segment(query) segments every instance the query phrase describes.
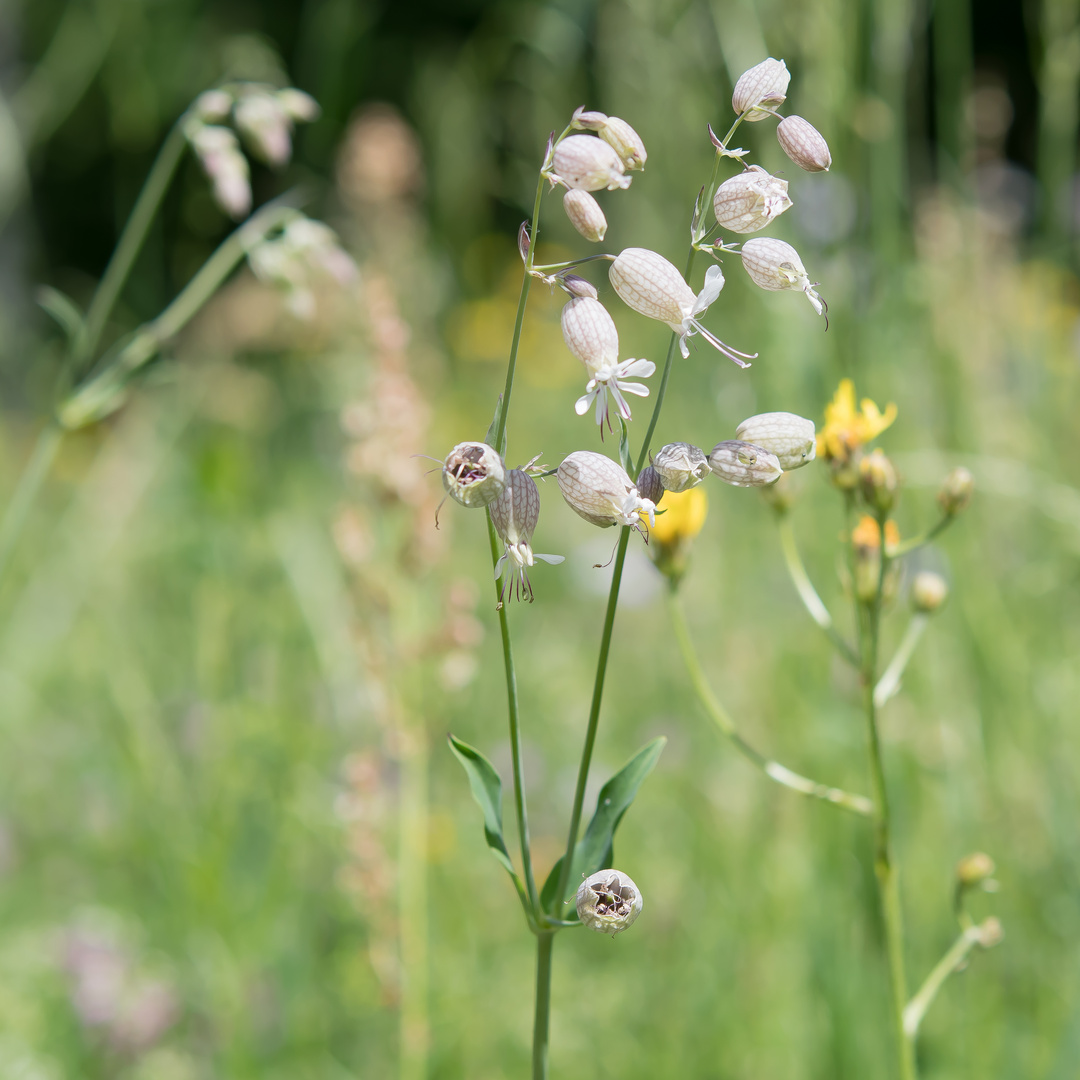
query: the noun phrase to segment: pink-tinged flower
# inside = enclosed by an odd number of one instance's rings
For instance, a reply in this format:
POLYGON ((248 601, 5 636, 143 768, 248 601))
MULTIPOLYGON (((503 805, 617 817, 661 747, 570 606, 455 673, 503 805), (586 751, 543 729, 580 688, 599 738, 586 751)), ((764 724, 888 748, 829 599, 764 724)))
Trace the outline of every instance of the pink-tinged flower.
POLYGON ((625 167, 617 152, 608 142, 591 135, 571 135, 559 143, 554 150, 552 168, 557 178, 570 188, 592 191, 604 189, 611 190, 628 187, 633 179, 625 174, 625 167))
POLYGON ((724 275, 719 266, 709 267, 702 291, 695 295, 675 266, 654 251, 640 248, 626 248, 614 261, 609 270, 609 279, 621 299, 631 308, 648 317, 664 322, 679 335, 679 348, 684 359, 689 355, 688 338, 698 333, 721 353, 741 367, 747 367, 756 354, 745 354, 726 345, 700 324, 699 319, 717 298, 724 285, 724 275))
POLYGON ((636 486, 622 467, 611 459, 592 451, 575 451, 563 460, 557 471, 557 480, 565 501, 576 513, 587 521, 602 528, 623 524, 642 530, 641 514, 647 515, 651 524, 655 522, 655 504, 640 495, 636 486))
POLYGON ((531 538, 538 522, 540 507, 540 495, 534 480, 523 470, 515 469, 507 473, 505 485, 500 494, 489 506, 492 523, 504 544, 504 554, 499 558, 495 570, 495 578, 504 577, 500 595, 500 604, 507 596, 532 603, 533 593, 527 570, 537 560, 556 565, 564 561, 563 556, 534 553, 531 547, 531 538))

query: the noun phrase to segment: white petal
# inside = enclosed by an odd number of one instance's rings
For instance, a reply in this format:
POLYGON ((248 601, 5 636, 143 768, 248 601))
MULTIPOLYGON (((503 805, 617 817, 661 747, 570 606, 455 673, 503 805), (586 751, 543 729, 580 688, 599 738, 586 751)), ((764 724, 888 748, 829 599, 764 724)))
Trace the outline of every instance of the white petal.
POLYGON ((507 562, 507 556, 504 550, 504 553, 498 560, 495 566, 494 577, 497 580, 502 575, 505 565, 507 562))
POLYGON ((565 561, 565 556, 534 553, 534 559, 539 560, 552 565, 557 565, 565 561))
POLYGON ((656 369, 655 363, 651 361, 643 359, 637 360, 629 360, 620 366, 619 377, 635 376, 647 378, 654 374, 656 369))
POLYGON ((690 353, 689 346, 687 341, 690 331, 680 336, 679 345, 681 354, 684 359, 688 358, 690 353))
POLYGON ((695 316, 702 314, 718 297, 725 283, 724 275, 721 268, 717 265, 713 265, 707 270, 703 289, 698 295, 691 313, 695 316))
POLYGON ((595 390, 579 398, 575 404, 575 411, 579 416, 583 415, 588 411, 591 402, 596 393, 595 390))
POLYGON ((648 387, 643 384, 623 381, 619 381, 617 385, 620 391, 643 397, 648 397, 650 392, 648 387))

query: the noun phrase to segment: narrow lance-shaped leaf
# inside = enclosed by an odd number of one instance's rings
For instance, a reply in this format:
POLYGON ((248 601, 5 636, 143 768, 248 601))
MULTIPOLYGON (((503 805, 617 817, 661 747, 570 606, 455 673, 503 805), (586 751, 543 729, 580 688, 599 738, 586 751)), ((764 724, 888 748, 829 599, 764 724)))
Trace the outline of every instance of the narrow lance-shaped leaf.
POLYGON ((562 911, 562 902, 575 894, 582 877, 611 866, 613 859, 613 836, 623 816, 635 798, 641 784, 654 767, 666 742, 666 738, 659 737, 648 744, 603 786, 599 795, 596 810, 581 840, 576 845, 565 897, 556 898, 563 859, 556 863, 544 884, 541 895, 541 907, 557 919, 574 919, 576 915, 562 911))

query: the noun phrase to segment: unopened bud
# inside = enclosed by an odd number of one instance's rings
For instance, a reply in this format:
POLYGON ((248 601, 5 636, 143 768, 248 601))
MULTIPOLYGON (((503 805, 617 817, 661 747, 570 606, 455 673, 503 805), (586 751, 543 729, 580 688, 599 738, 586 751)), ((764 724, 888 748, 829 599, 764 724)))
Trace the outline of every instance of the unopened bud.
POLYGON ((734 112, 750 122, 760 121, 773 114, 774 109, 784 102, 790 78, 785 62, 770 57, 743 73, 738 80, 733 91, 732 104, 734 112))
POLYGON ((590 135, 571 135, 560 142, 555 149, 552 166, 555 173, 568 187, 589 191, 605 189, 611 190, 629 187, 632 178, 624 175, 625 171, 623 164, 613 147, 601 139, 590 135))
POLYGON ((938 494, 938 502, 943 512, 949 516, 954 516, 967 507, 971 499, 974 489, 974 478, 968 469, 962 467, 955 467, 946 477, 938 494))
POLYGON ((557 277, 558 283, 573 297, 596 299, 598 295, 597 289, 586 279, 577 275, 565 274, 557 277))
POLYGON ((825 139, 809 122, 797 115, 790 115, 780 122, 777 129, 777 137, 781 146, 789 158, 804 171, 813 172, 828 171, 831 166, 831 155, 825 139))
POLYGON ((276 95, 262 92, 253 92, 244 95, 236 104, 234 114, 237 128, 244 137, 253 152, 270 165, 281 166, 288 162, 291 155, 291 118, 276 95))
MULTIPOLYGON (((871 603, 876 600, 880 584, 882 601, 887 602, 894 598, 899 583, 900 563, 891 561, 886 568, 883 580, 881 572, 881 529, 877 521, 869 515, 864 515, 852 531, 851 538, 854 557, 854 589, 856 598, 863 603, 871 603)), ((899 535, 894 521, 887 521, 885 529, 886 555, 892 556, 899 544, 899 535)))
POLYGON ((825 306, 811 282, 796 250, 785 242, 772 238, 755 238, 744 242, 740 252, 744 267, 751 278, 759 287, 771 291, 797 289, 805 293, 818 314, 823 314, 825 306))
POLYGON ((975 888, 992 876, 996 868, 994 861, 989 855, 983 852, 975 852, 961 858, 956 865, 955 871, 958 884, 966 889, 975 888))
POLYGON ((317 101, 310 95, 298 89, 290 87, 278 91, 276 96, 286 113, 292 120, 300 122, 310 122, 316 120, 319 116, 321 111, 317 101))
POLYGON ((591 242, 599 242, 604 238, 607 228, 606 218, 598 202, 588 191, 572 187, 565 194, 563 199, 564 209, 570 221, 579 234, 591 242))
POLYGON ((445 460, 442 469, 442 478, 444 487, 450 496, 461 505, 471 508, 483 507, 492 503, 503 491, 506 480, 506 472, 501 456, 490 446, 481 442, 463 442, 455 446, 445 460))
POLYGON ((998 918, 992 916, 985 919, 978 927, 978 943, 982 948, 987 949, 994 947, 1002 942, 1004 935, 1002 924, 998 918))
POLYGON ((665 489, 658 472, 652 465, 641 470, 635 482, 640 496, 658 505, 665 494, 665 489))
POLYGON ((607 117, 604 122, 596 129, 599 136, 615 150, 625 168, 632 171, 643 168, 647 159, 647 153, 641 138, 627 122, 617 117, 607 117))
POLYGON ((235 133, 229 128, 219 125, 203 125, 199 124, 188 135, 194 151, 212 184, 214 198, 220 207, 236 219, 246 216, 250 210, 252 201, 248 162, 241 151, 235 133))
POLYGON ((782 474, 782 469, 776 456, 763 448, 743 441, 730 440, 716 444, 708 458, 708 463, 713 473, 726 483, 739 487, 762 486, 776 481, 782 474))
POLYGON ((210 123, 217 123, 227 119, 232 108, 233 98, 231 94, 224 90, 214 89, 203 92, 195 99, 191 111, 200 120, 210 123))
POLYGON ((568 302, 563 309, 561 319, 563 338, 570 351, 583 363, 590 374, 618 361, 619 343, 617 328, 606 309, 599 301, 590 297, 576 297, 568 302))
POLYGON ((702 482, 710 474, 710 465, 704 453, 700 448, 688 443, 675 443, 665 445, 653 458, 652 463, 666 491, 679 493, 687 490, 702 482))
POLYGON ((594 110, 587 110, 581 105, 573 114, 571 126, 576 129, 598 131, 608 119, 607 115, 602 112, 594 110))
POLYGON ((636 920, 642 909, 643 903, 640 891, 629 876, 617 870, 607 869, 593 874, 583 881, 576 894, 576 906, 580 922, 591 930, 614 935, 626 929, 636 920))
POLYGON ((813 421, 788 412, 772 412, 753 416, 743 421, 736 430, 737 439, 762 447, 776 456, 782 469, 789 470, 798 468, 814 460, 816 453, 816 435, 813 421))
POLYGON ((948 586, 944 578, 939 574, 932 571, 924 570, 918 572, 913 578, 911 588, 911 596, 912 604, 916 611, 929 614, 938 610, 947 598, 948 594, 948 586))
POLYGON ((618 524, 639 527, 641 513, 645 513, 653 524, 655 520, 655 503, 642 496, 623 468, 606 456, 590 451, 575 451, 563 460, 557 471, 557 480, 565 501, 580 516, 592 524, 605 528, 618 524))
POLYGON ((713 205, 717 223, 725 229, 740 234, 753 233, 763 228, 793 204, 789 197, 787 181, 771 175, 760 166, 752 165, 744 172, 731 177, 719 186, 714 196, 713 205))
POLYGON ((859 465, 859 481, 863 496, 868 505, 882 513, 887 513, 895 506, 899 485, 899 481, 895 468, 880 448, 875 448, 872 453, 862 458, 859 465))

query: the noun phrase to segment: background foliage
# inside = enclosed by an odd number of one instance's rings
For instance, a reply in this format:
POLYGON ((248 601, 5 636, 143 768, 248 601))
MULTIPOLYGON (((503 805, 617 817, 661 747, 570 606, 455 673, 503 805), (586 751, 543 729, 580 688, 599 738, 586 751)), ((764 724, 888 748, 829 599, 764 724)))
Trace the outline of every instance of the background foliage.
MULTIPOLYGON (((483 434, 501 381, 519 272, 514 246, 547 133, 582 103, 628 118, 649 147, 649 167, 609 209, 608 250, 643 244, 678 259, 691 206, 711 160, 704 124, 726 127, 732 79, 767 54, 785 58, 794 75, 790 103, 830 139, 833 173, 792 183, 796 205, 771 232, 795 243, 831 306, 827 335, 799 296, 754 291, 736 266, 708 322, 762 358, 743 374, 698 349, 678 370, 657 436, 712 446, 749 413, 782 407, 817 418, 842 375, 901 417, 882 440, 908 481, 900 522, 909 534, 931 521, 933 488, 949 464, 968 464, 980 485, 975 505, 929 557, 954 586, 884 719, 915 978, 950 943, 951 866, 975 847, 997 858, 1005 942, 948 985, 922 1031, 925 1076, 1065 1079, 1080 1065, 1077 700, 1080 696, 1080 465, 1076 171, 1080 14, 1074 0, 1029 3, 603 1, 586 3, 197 3, 192 0, 36 0, 0 12, 2 490, 10 492, 49 405, 61 347, 33 298, 41 282, 86 300, 164 132, 197 92, 227 76, 294 82, 324 108, 285 175, 256 174, 259 196, 302 182, 362 265, 357 296, 325 295, 311 325, 288 316, 275 297, 242 273, 152 371, 125 412, 67 442, 0 594, 0 1073, 29 1078, 505 1077, 522 1075, 528 1055, 532 952, 510 884, 488 855, 461 772, 442 742, 449 728, 505 767, 508 760, 483 521, 451 505, 433 528, 439 482, 413 457, 483 434)), ((620 833, 617 861, 645 891, 645 914, 625 938, 565 935, 556 951, 553 1075, 858 1077, 887 1075, 883 963, 868 841, 858 823, 766 785, 708 727, 684 682, 651 567, 640 557, 620 616, 595 773, 601 779, 657 734, 670 742, 620 833)), ((757 743, 803 773, 864 790, 862 733, 853 684, 800 608, 784 574, 769 510, 751 493, 715 487, 685 592, 713 683, 757 743)), ((568 554, 564 568, 536 571, 537 604, 514 613, 540 874, 558 855, 588 703, 609 540, 573 516, 548 487, 537 549, 568 554)), ((581 375, 558 337, 558 303, 537 292, 530 314, 509 457, 556 462, 591 438, 569 408, 581 375)), ((159 311, 229 228, 188 162, 117 312, 113 336, 159 311)), ((813 577, 836 606, 837 500, 814 467, 804 471, 795 522, 813 577)), ((631 355, 659 358, 667 336, 624 309, 616 314, 631 355)), ((768 132, 742 129, 764 165, 791 170, 768 132)), ((581 250, 551 204, 551 242, 581 250)))

